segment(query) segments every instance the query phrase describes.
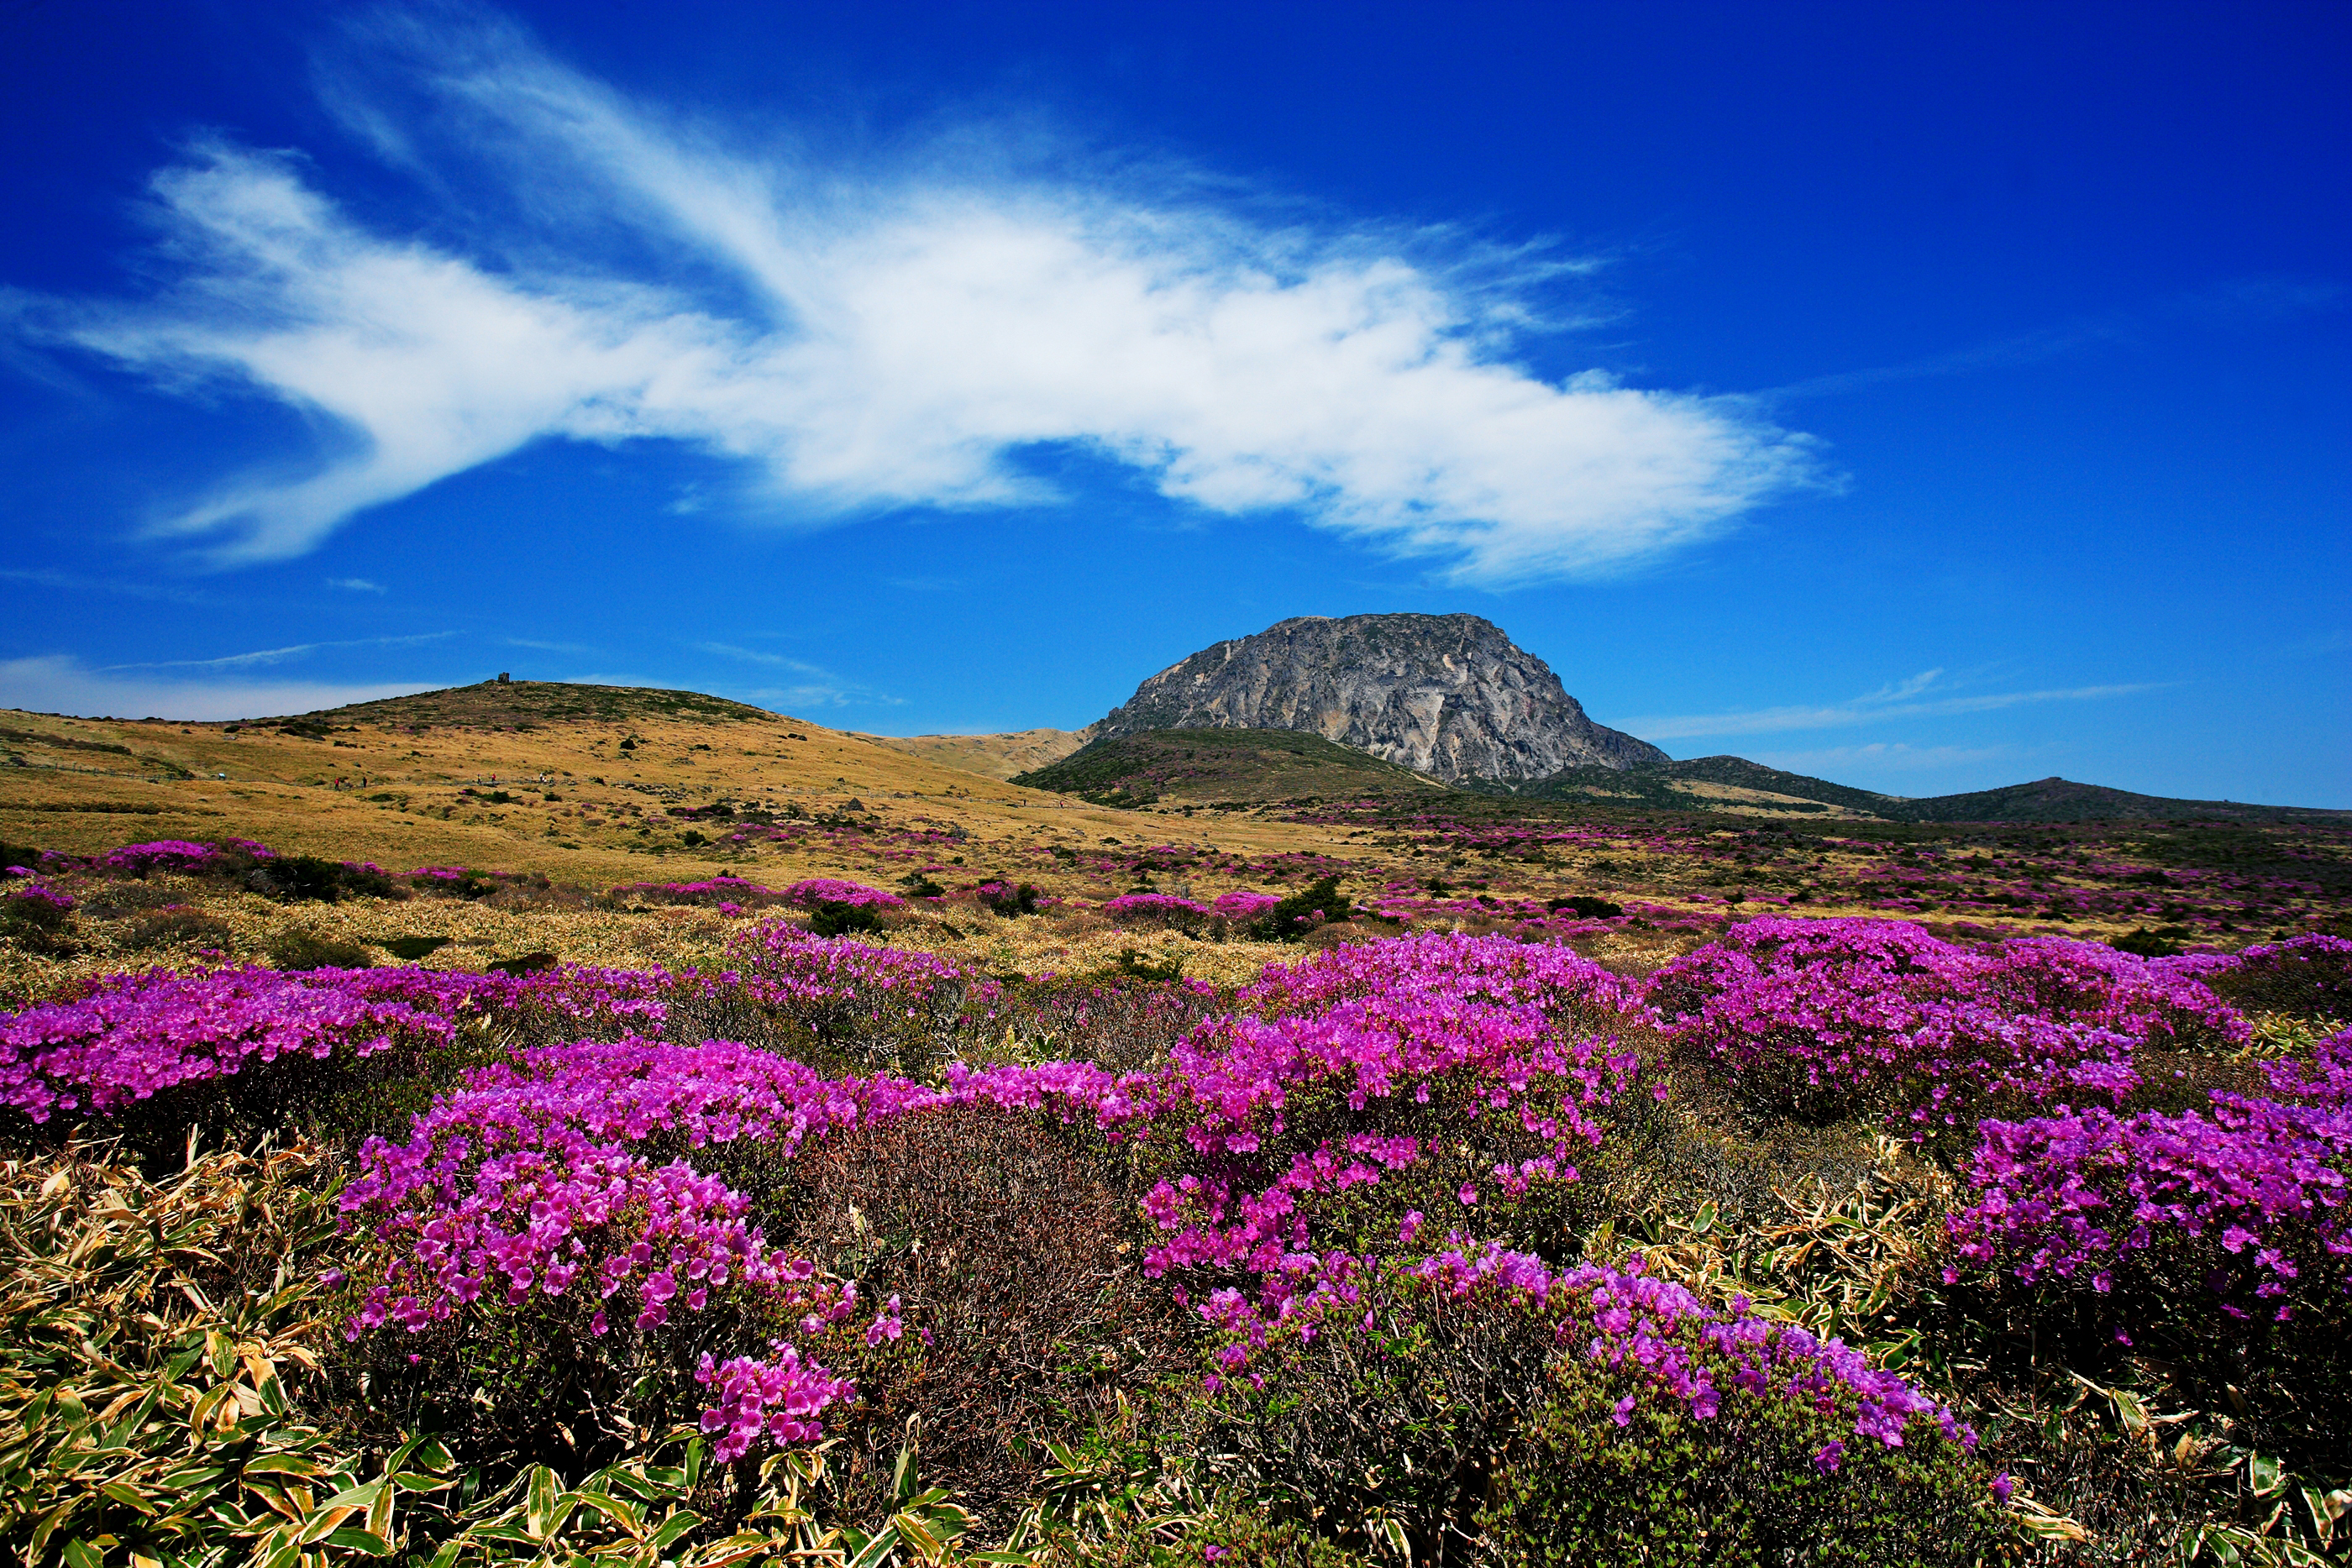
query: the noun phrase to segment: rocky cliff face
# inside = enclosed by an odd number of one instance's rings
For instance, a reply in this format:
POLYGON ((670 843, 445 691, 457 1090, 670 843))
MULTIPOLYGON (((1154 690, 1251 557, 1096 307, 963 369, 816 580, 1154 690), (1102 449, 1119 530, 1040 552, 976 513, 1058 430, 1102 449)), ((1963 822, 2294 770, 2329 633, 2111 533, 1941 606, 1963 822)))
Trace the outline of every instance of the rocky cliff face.
POLYGON ((1516 647, 1499 627, 1475 615, 1387 614, 1286 620, 1256 635, 1220 643, 1144 681, 1131 700, 1083 734, 1088 738, 1171 728, 1258 728, 1307 731, 1454 783, 1475 779, 1514 781, 1543 778, 1569 767, 1621 768, 1669 760, 1663 750, 1591 721, 1547 664, 1516 647))

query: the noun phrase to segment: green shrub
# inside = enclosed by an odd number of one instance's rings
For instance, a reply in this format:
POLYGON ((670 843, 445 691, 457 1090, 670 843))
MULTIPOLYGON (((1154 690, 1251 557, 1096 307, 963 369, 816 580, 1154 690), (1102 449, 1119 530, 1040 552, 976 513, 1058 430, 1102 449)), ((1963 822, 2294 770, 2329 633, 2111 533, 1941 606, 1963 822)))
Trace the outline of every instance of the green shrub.
POLYGON ((330 968, 364 968, 373 967, 366 949, 357 943, 299 928, 289 928, 273 935, 265 949, 275 967, 282 970, 305 971, 330 968))
POLYGON ((1915 1417, 1900 1448, 1855 1435, 1850 1396, 1830 1409, 1737 1385, 1727 1362, 1714 1356, 1714 1382, 1724 1393, 1719 1413, 1701 1420, 1673 1397, 1572 1352, 1554 1362, 1548 1399, 1523 1427, 1501 1466, 1478 1520, 1499 1562, 1511 1565, 1641 1565, 1644 1568, 1784 1568, 1788 1565, 1853 1564, 1855 1568, 1970 1568, 2000 1557, 2010 1531, 1991 1506, 1984 1469, 1922 1418, 1915 1417))
POLYGON ((1325 877, 1267 909, 1251 924, 1250 932, 1256 939, 1267 941, 1297 941, 1308 929, 1326 921, 1347 919, 1350 907, 1349 901, 1341 894, 1336 875, 1325 877))
POLYGON ((305 971, 330 968, 368 968, 373 964, 365 948, 357 943, 299 928, 288 928, 274 934, 265 949, 274 966, 282 970, 305 971))
POLYGON ((877 910, 873 906, 824 901, 816 904, 812 913, 809 928, 814 935, 821 937, 880 930, 880 923, 877 910))
POLYGON ((406 896, 404 892, 389 875, 373 869, 304 855, 279 855, 260 862, 245 876, 247 886, 280 902, 335 902, 348 895, 391 899, 406 896))

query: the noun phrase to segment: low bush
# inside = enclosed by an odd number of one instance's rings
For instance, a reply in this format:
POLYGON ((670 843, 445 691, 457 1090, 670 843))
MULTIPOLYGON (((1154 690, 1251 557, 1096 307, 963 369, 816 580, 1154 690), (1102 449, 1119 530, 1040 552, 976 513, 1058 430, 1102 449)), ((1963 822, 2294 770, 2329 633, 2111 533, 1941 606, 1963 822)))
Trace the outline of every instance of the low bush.
POLYGON ((117 941, 132 953, 175 948, 226 950, 236 936, 236 928, 226 920, 196 909, 176 906, 168 906, 134 918, 117 941))
POLYGON ((1269 941, 1296 941, 1309 931, 1330 921, 1347 919, 1351 905, 1340 892, 1336 876, 1328 876, 1276 902, 1251 918, 1249 931, 1256 939, 1269 941))
POLYGON ((1476 1520, 1502 1564, 1759 1568, 1840 1564, 1862 1568, 1971 1568, 2000 1558, 2014 1534, 1994 1511, 1984 1470, 1925 1416, 1912 1416, 1898 1446, 1855 1436, 1850 1395, 1832 1391, 1817 1396, 1773 1379, 1747 1376, 1718 1351, 1696 1349, 1694 1358, 1722 1393, 1721 1406, 1705 1416, 1675 1401, 1639 1397, 1638 1380, 1573 1351, 1552 1362, 1542 1405, 1513 1437, 1476 1520))
POLYGON ((372 967, 373 960, 363 946, 355 942, 298 927, 282 930, 272 936, 265 948, 273 965, 281 970, 361 969, 372 967))
POLYGON ((815 1260, 822 1272, 857 1280, 866 1300, 898 1300, 909 1332, 897 1354, 858 1378, 864 1406, 842 1428, 862 1453, 848 1473, 862 1479, 847 1496, 853 1516, 868 1514, 910 1417, 919 1422, 925 1479, 948 1487, 993 1528, 1010 1526, 1012 1504, 1034 1490, 1051 1439, 1075 1437, 1115 1410, 1119 1389, 1141 1390, 1191 1362, 1198 1327, 1143 1275, 1134 1199, 1098 1142, 1036 1115, 962 1103, 919 1111, 842 1131, 797 1161, 782 1197, 793 1251, 815 1260))

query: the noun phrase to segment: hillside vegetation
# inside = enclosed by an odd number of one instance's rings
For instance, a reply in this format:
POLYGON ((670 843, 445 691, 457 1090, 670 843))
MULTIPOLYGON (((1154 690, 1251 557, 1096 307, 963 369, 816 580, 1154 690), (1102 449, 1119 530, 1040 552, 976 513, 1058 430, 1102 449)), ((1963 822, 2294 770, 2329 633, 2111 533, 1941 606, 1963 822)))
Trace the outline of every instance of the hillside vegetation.
POLYGON ((1160 801, 1203 803, 1344 799, 1357 796, 1447 793, 1447 785, 1317 735, 1289 730, 1211 728, 1154 730, 1097 739, 1063 758, 1013 779, 1024 787, 1076 795, 1100 805, 1143 806, 1160 801))

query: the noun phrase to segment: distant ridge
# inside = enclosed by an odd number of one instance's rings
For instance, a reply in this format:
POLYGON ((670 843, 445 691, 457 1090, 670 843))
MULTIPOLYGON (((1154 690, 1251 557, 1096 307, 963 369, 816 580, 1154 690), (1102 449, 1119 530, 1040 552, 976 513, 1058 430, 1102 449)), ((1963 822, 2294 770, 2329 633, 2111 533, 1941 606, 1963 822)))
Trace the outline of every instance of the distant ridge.
MULTIPOLYGON (((728 722, 768 719, 778 716, 752 706, 694 692, 551 682, 490 680, 472 685, 368 701, 289 718, 499 727, 572 721, 622 722, 648 717, 728 722)), ((254 719, 246 723, 278 723, 278 719, 254 719)))
POLYGON ((2054 778, 1995 789, 1927 798, 1906 798, 1877 793, 1769 768, 1738 757, 1720 756, 1621 770, 1574 768, 1501 792, 1529 800, 1571 800, 1580 799, 1666 809, 1746 811, 1780 810, 1806 815, 1808 804, 1817 811, 1909 822, 2062 822, 2117 820, 2177 821, 2190 819, 2254 821, 2339 821, 2352 815, 2349 811, 2155 797, 2054 778))

